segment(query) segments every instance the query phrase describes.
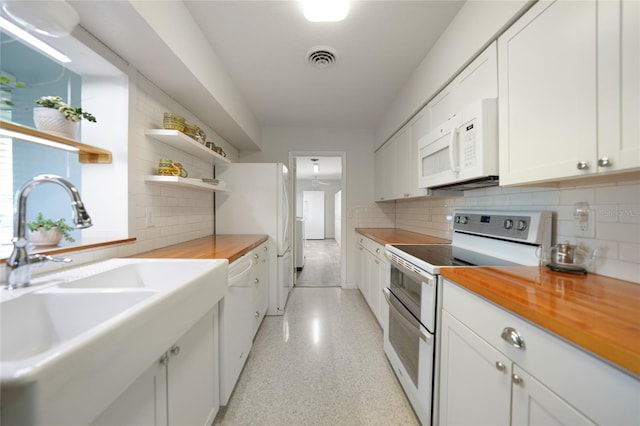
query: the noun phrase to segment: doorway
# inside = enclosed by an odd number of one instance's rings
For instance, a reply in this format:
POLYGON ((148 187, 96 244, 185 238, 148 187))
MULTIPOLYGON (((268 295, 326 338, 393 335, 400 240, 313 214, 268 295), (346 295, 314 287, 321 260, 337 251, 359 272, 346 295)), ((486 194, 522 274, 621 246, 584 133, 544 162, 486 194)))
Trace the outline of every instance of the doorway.
POLYGON ((344 153, 290 153, 290 163, 293 174, 294 198, 293 207, 296 223, 294 230, 294 261, 296 269, 295 286, 302 287, 330 287, 343 285, 345 275, 343 238, 342 213, 344 190, 344 176, 343 171, 344 153))

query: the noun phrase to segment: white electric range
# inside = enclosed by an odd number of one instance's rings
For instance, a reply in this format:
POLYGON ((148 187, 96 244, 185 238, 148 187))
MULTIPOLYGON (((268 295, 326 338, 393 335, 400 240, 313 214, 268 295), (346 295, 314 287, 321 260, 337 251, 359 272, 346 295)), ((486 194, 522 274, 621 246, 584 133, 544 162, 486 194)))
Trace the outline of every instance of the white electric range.
POLYGON ((384 350, 422 425, 430 425, 433 417, 433 398, 436 382, 434 371, 436 356, 435 352, 438 324, 438 297, 442 284, 440 274, 441 267, 496 266, 523 265, 535 266, 539 264, 538 252, 551 244, 551 212, 467 210, 455 211, 453 218, 453 231, 452 244, 386 244, 386 255, 391 264, 390 283, 384 290, 387 306, 385 310, 384 350))

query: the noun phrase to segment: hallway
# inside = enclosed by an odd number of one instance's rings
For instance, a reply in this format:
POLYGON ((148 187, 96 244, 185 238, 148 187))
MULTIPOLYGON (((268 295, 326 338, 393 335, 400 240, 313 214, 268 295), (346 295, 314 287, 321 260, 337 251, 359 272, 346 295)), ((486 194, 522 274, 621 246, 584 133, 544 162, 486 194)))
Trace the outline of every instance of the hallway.
POLYGON ((331 287, 335 286, 340 287, 342 283, 340 274, 341 268, 341 249, 335 239, 326 239, 322 240, 304 240, 304 249, 305 261, 303 270, 297 272, 296 286, 305 287, 331 287))
POLYGON ((385 357, 382 346, 382 332, 359 291, 336 288, 294 288, 291 292, 284 316, 266 316, 258 333, 244 369, 227 408, 222 407, 214 425, 418 425, 417 420, 385 357))

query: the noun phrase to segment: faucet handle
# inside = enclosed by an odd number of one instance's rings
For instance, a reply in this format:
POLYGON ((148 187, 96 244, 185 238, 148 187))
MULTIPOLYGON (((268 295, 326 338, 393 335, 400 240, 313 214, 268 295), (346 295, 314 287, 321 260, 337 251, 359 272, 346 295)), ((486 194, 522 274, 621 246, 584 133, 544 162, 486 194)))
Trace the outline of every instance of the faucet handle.
POLYGON ((29 256, 29 265, 36 267, 44 266, 43 265, 48 262, 63 263, 71 263, 72 259, 67 258, 63 258, 53 257, 49 255, 39 254, 33 254, 29 256))

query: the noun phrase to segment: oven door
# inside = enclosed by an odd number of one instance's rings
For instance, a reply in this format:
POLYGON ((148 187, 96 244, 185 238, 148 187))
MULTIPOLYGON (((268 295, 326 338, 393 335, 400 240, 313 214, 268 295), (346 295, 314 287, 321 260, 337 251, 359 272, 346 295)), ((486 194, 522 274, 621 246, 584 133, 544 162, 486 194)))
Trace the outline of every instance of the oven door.
POLYGON ((391 259, 390 278, 389 289, 428 330, 429 332, 433 333, 435 329, 436 295, 436 278, 430 274, 417 268, 411 270, 406 266, 399 265, 395 260, 391 259))
POLYGON ((434 337, 406 308, 386 287, 383 292, 387 303, 383 305, 383 313, 388 321, 387 326, 384 331, 384 350, 415 412, 423 425, 431 425, 431 416, 433 385, 434 345, 434 337))

